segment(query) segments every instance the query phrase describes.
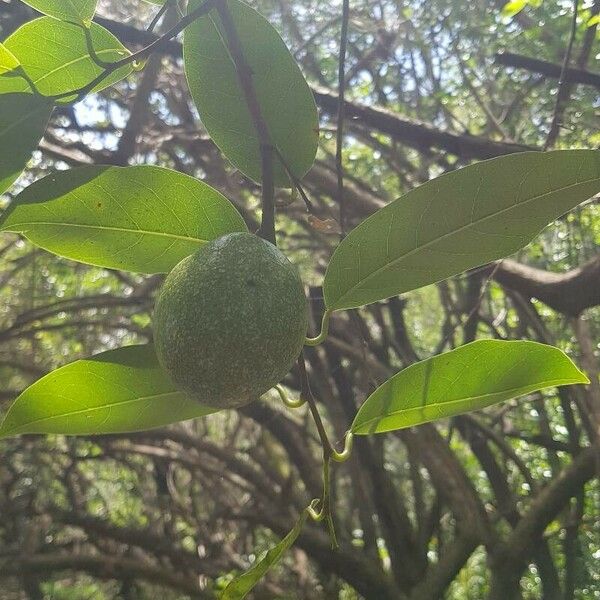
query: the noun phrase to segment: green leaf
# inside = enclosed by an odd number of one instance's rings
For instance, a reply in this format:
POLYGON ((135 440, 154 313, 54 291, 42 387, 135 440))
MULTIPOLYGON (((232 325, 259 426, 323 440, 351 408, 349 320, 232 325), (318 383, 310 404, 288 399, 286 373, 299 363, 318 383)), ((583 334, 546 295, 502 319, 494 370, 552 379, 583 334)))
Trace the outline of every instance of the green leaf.
POLYGON ((374 302, 433 283, 510 254, 527 245, 546 225, 600 190, 600 152, 592 150, 566 150, 545 153, 527 152, 487 160, 441 176, 428 182, 382 208, 359 225, 343 240, 333 255, 324 279, 324 295, 329 311, 356 307, 374 302))
MULTIPOLYGON (((258 101, 273 143, 278 149, 293 174, 299 178, 308 171, 314 160, 318 143, 318 122, 316 106, 311 92, 297 64, 276 30, 258 12, 239 0, 228 0, 228 5, 247 61, 250 67, 258 101)), ((184 55, 185 69, 191 93, 203 123, 214 141, 232 163, 244 174, 256 181, 261 181, 261 162, 258 138, 226 42, 226 37, 216 11, 211 11, 208 15, 201 17, 185 30, 184 55)), ((275 181, 277 186, 290 187, 289 179, 279 160, 275 161, 275 181)), ((191 0, 189 12, 199 6, 201 0, 191 0)))
POLYGON ((590 17, 586 24, 586 27, 592 27, 592 26, 600 24, 600 14, 590 17))
POLYGON ((21 0, 38 11, 56 19, 87 25, 93 18, 96 8, 97 0, 21 0))
MULTIPOLYGON (((5 40, 4 45, 20 62, 27 76, 32 80, 40 94, 50 96, 63 94, 85 86, 93 81, 104 69, 97 64, 90 55, 84 28, 78 25, 57 20, 50 17, 42 17, 24 24, 5 40)), ((110 63, 130 55, 129 51, 108 30, 95 23, 91 23, 89 33, 95 53, 102 61, 110 63)), ((0 93, 15 92, 31 93, 31 87, 23 77, 1 77, 0 82, 0 93)), ((121 80, 132 71, 132 65, 126 65, 111 74, 93 89, 99 91, 121 80)))
POLYGON ((511 0, 504 5, 501 12, 503 16, 508 17, 513 17, 519 13, 529 4, 529 0, 511 0))
POLYGON ((401 429, 487 407, 494 404, 550 387, 589 383, 587 378, 559 348, 528 341, 481 340, 463 346, 451 351, 414 364, 395 375, 379 387, 363 404, 353 422, 352 431, 356 434, 364 435, 401 429))
POLYGON ((167 272, 183 258, 192 253, 206 242, 231 232, 247 230, 242 218, 233 205, 217 191, 200 181, 179 172, 155 166, 116 167, 112 166, 92 166, 57 172, 38 181, 19 194, 0 222, 0 231, 20 232, 33 243, 58 255, 89 264, 150 274, 167 272))
POLYGON ((0 96, 0 193, 6 191, 14 182, 26 166, 44 133, 48 121, 53 109, 52 105, 42 98, 27 94, 7 94, 0 96))
POLYGON ((80 360, 62 367, 43 377, 28 388, 13 402, 0 428, 0 438, 29 433, 52 433, 72 435, 87 435, 117 433, 144 430, 206 415, 217 411, 187 398, 175 388, 158 364, 153 347, 149 345, 138 345, 105 352, 88 359, 80 360))
POLYGON ((247 595, 272 567, 276 565, 282 557, 285 552, 290 548, 298 537, 307 518, 307 512, 305 509, 301 514, 293 529, 275 546, 268 551, 264 557, 255 564, 252 568, 242 575, 230 582, 221 595, 220 600, 243 600, 247 595))
POLYGON ((8 73, 18 68, 20 64, 17 58, 8 50, 4 44, 0 43, 0 75, 8 73))

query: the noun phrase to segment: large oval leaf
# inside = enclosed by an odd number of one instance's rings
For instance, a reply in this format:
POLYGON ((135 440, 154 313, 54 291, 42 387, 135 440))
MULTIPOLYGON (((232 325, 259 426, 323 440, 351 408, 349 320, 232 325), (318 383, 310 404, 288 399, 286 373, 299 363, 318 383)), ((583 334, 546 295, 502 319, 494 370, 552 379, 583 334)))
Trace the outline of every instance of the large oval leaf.
MULTIPOLYGON (((4 45, 19 61, 25 72, 35 85, 39 93, 49 96, 63 94, 85 86, 93 81, 104 70, 91 58, 84 29, 78 25, 57 20, 50 17, 42 17, 24 24, 5 40, 4 45)), ((104 62, 113 62, 131 54, 108 30, 92 22, 89 32, 95 53, 104 62)), ((31 87, 23 77, 0 77, 0 93, 15 92, 31 93, 31 87)), ((93 91, 99 91, 121 80, 132 71, 132 65, 126 65, 110 75, 95 87, 93 91)))
MULTIPOLYGON (((311 92, 297 64, 277 32, 263 17, 248 5, 238 0, 227 0, 228 5, 247 61, 250 67, 258 101, 273 143, 277 147, 293 174, 299 178, 307 172, 314 160, 318 143, 318 122, 316 106, 311 92)), ((261 181, 261 161, 258 138, 226 42, 227 38, 215 10, 196 21, 185 30, 184 55, 185 69, 192 96, 204 125, 215 142, 231 162, 241 171, 255 181, 261 181)), ((275 184, 282 187, 290 187, 289 177, 277 159, 275 169, 275 184)), ((203 0, 191 0, 189 10, 194 10, 203 0)))
POLYGON ((217 191, 200 181, 179 172, 155 166, 139 166, 123 167, 91 166, 57 172, 36 182, 19 194, 0 222, 0 231, 20 232, 36 245, 61 256, 89 264, 150 274, 167 272, 181 260, 207 242, 227 233, 247 230, 244 221, 233 205, 217 191))
POLYGON ((22 1, 40 12, 60 20, 83 24, 89 24, 94 15, 96 7, 97 0, 22 0, 22 1))
POLYGON ((352 432, 362 435, 385 432, 413 426, 438 419, 484 408, 493 404, 550 387, 589 382, 587 378, 562 351, 554 347, 528 341, 480 340, 412 365, 397 374, 380 386, 362 405, 352 425, 352 432))
POLYGON ((509 255, 529 243, 546 225, 600 190, 600 152, 592 150, 567 150, 544 153, 530 152, 505 156, 478 163, 444 175, 417 188, 378 211, 362 223, 345 238, 334 253, 324 278, 324 295, 327 308, 333 310, 352 308, 377 301, 439 281, 490 261, 509 255))
POLYGON ((49 118, 53 109, 52 104, 40 97, 29 94, 2 94, 0 98, 0 193, 6 191, 22 172, 44 133, 49 118))
POLYGON ((73 435, 105 434, 144 430, 209 414, 217 411, 189 399, 176 390, 158 364, 153 347, 148 345, 126 347, 100 354, 94 357, 69 364, 43 377, 28 388, 13 402, 0 428, 0 438, 29 433, 53 433, 73 435))

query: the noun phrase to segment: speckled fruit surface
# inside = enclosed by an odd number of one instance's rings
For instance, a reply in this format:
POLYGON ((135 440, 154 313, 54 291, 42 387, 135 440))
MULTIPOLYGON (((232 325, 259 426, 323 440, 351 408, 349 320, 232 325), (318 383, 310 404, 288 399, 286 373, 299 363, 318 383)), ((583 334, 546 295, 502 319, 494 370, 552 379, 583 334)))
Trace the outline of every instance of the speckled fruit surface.
POLYGON ((204 404, 220 408, 235 408, 253 401, 280 381, 289 371, 302 349, 307 329, 307 302, 297 268, 273 245, 255 235, 247 233, 233 233, 206 244, 194 254, 183 259, 167 276, 156 301, 153 320, 155 344, 159 360, 177 387, 204 404))

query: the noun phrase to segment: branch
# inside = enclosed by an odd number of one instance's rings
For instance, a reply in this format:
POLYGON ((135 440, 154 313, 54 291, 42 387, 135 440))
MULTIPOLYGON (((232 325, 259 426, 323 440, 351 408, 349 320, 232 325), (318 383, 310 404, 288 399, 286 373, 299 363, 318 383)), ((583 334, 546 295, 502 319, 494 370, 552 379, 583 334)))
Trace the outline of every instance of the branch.
MULTIPOLYGON (((195 552, 187 551, 177 545, 175 541, 154 532, 149 528, 145 529, 130 527, 117 526, 106 520, 96 517, 58 509, 52 509, 53 514, 57 520, 66 525, 80 528, 86 531, 90 537, 97 536, 108 538, 129 546, 136 546, 159 558, 168 558, 180 573, 185 569, 193 573, 206 572, 207 561, 202 561, 195 552)), ((210 576, 218 576, 218 569, 209 572, 210 576)))
POLYGON ((343 143, 345 111, 345 94, 346 84, 345 65, 348 40, 348 31, 350 12, 349 0, 343 0, 342 21, 339 58, 338 67, 338 103, 337 118, 336 141, 336 165, 338 196, 341 237, 345 237, 345 230, 346 212, 344 200, 344 182, 343 159, 343 143))
POLYGON ((464 566, 479 543, 470 536, 457 536, 445 549, 436 563, 431 564, 425 577, 411 591, 410 600, 437 600, 444 597, 444 595, 450 585, 464 566))
MULTIPOLYGON (((442 131, 430 125, 419 121, 401 117, 396 113, 382 108, 366 106, 345 101, 345 114, 347 118, 358 118, 366 126, 377 130, 411 147, 422 151, 431 148, 438 148, 462 158, 485 159, 512 153, 539 149, 526 145, 498 142, 477 136, 466 134, 461 135, 442 131)), ((122 39, 134 44, 146 44, 157 38, 154 34, 103 18, 96 18, 97 22, 122 39)), ((338 108, 338 96, 326 88, 313 86, 312 90, 319 108, 332 115, 336 115, 338 108)), ((181 44, 172 40, 166 40, 157 50, 178 59, 182 56, 181 44)))
POLYGON ((206 0, 200 6, 180 20, 179 22, 160 37, 153 36, 154 40, 144 48, 121 59, 107 64, 103 64, 104 69, 99 75, 86 85, 74 90, 53 96, 54 99, 59 99, 75 97, 75 102, 81 99, 93 90, 98 85, 114 72, 121 68, 130 64, 139 64, 144 63, 152 53, 163 51, 176 36, 197 19, 212 10, 217 0, 206 0))
POLYGON ((10 563, 6 563, 0 566, 0 577, 17 576, 24 574, 42 574, 69 570, 84 571, 98 578, 108 580, 119 580, 133 577, 143 579, 156 584, 179 590, 197 599, 206 600, 213 597, 206 592, 200 590, 194 581, 187 580, 175 574, 170 570, 162 569, 153 564, 118 556, 106 556, 98 555, 90 556, 62 553, 58 554, 34 554, 18 559, 12 557, 10 563))
MULTIPOLYGON (((420 121, 403 117, 392 111, 379 107, 362 105, 354 102, 346 102, 345 117, 359 120, 360 124, 388 135, 394 139, 400 141, 407 146, 421 151, 433 148, 437 148, 466 159, 485 159, 512 153, 539 149, 534 147, 519 144, 499 142, 468 134, 461 135, 440 130, 420 121)), ((313 93, 318 104, 324 111, 334 115, 337 111, 338 98, 335 94, 325 88, 313 87, 313 93)))
POLYGON ((412 445, 415 455, 419 456, 423 464, 427 468, 436 487, 452 511, 457 521, 457 526, 462 535, 489 546, 493 545, 496 540, 496 535, 493 529, 481 499, 473 483, 468 477, 463 466, 434 426, 430 424, 426 424, 418 428, 402 430, 400 436, 407 446, 412 445))
POLYGON ((543 489, 533 501, 530 508, 504 544, 505 550, 502 554, 501 560, 507 560, 514 564, 526 561, 534 546, 549 524, 554 520, 570 499, 578 493, 588 480, 592 478, 596 471, 598 452, 597 448, 589 447, 580 453, 580 455, 543 489))
POLYGON ((151 111, 150 97, 156 87, 162 64, 162 56, 155 54, 150 57, 138 82, 136 93, 129 112, 129 118, 120 136, 117 148, 110 160, 111 164, 125 166, 136 151, 138 138, 150 117, 151 111))
POLYGON ((484 268, 488 272, 495 271, 493 277, 497 282, 506 287, 512 289, 529 298, 536 298, 555 310, 564 314, 572 316, 577 316, 586 309, 600 304, 600 254, 582 266, 565 273, 554 273, 525 265, 506 258, 500 263, 494 263, 484 268))
POLYGON ((227 39, 227 43, 245 98, 247 106, 259 140, 262 169, 262 219, 259 235, 272 243, 276 245, 274 186, 273 168, 274 150, 268 128, 261 109, 252 75, 252 70, 246 59, 233 19, 226 2, 220 0, 216 5, 227 39))
MULTIPOLYGON (((562 66, 543 60, 533 58, 510 52, 500 52, 495 55, 495 63, 501 65, 523 69, 533 73, 537 73, 553 79, 559 79, 561 74, 562 66)), ((569 67, 565 71, 564 77, 566 82, 576 84, 589 85, 600 89, 600 75, 583 69, 573 68, 569 67)))
POLYGON ((552 148, 558 138, 565 109, 571 93, 571 87, 564 77, 570 63, 573 46, 577 31, 577 24, 579 0, 573 0, 573 13, 570 34, 559 78, 558 87, 552 120, 547 138, 544 147, 544 151, 552 148))

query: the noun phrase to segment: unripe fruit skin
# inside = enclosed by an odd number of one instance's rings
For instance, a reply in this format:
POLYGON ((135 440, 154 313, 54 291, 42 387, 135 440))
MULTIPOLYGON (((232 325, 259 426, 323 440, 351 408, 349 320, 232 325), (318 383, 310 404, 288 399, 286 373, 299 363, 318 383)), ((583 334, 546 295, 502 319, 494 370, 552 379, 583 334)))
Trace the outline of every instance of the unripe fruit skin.
POLYGON ((255 235, 247 233, 233 233, 210 242, 180 262, 167 276, 156 301, 153 320, 155 345, 159 361, 179 389, 204 404, 218 408, 237 408, 255 400, 279 382, 288 372, 301 352, 307 329, 307 301, 297 268, 273 245, 255 235))

